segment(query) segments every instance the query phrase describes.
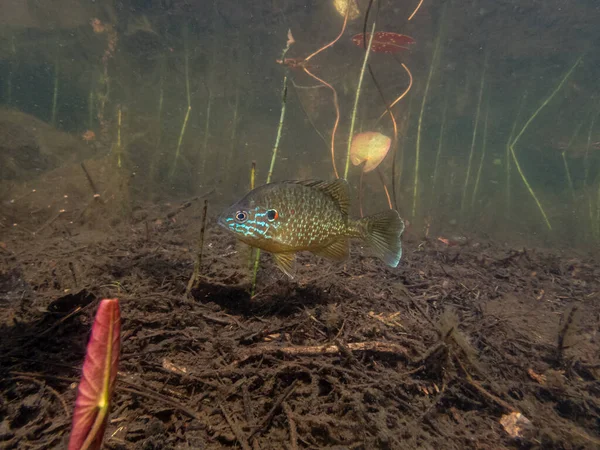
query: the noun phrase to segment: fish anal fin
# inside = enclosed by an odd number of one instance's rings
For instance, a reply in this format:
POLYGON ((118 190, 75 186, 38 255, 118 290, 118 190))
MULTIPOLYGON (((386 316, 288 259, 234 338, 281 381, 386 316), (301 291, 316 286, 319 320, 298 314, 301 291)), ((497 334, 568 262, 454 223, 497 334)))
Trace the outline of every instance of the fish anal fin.
POLYGON ((334 199, 334 201, 338 204, 341 211, 344 215, 348 215, 350 203, 349 185, 346 180, 340 178, 333 181, 310 180, 304 181, 291 181, 288 183, 293 183, 315 188, 325 193, 334 199))
POLYGON ((273 253, 273 255, 276 265, 289 277, 293 279, 295 272, 295 253, 273 253))
POLYGON ((349 256, 349 242, 348 238, 344 237, 340 237, 329 245, 323 248, 313 252, 317 255, 333 260, 337 261, 341 261, 346 260, 349 256))

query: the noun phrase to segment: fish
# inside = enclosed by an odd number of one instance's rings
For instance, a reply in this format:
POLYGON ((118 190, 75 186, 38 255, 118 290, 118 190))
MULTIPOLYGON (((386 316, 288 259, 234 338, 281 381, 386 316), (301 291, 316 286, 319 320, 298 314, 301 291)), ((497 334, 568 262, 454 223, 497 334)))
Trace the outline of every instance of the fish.
POLYGON ((332 181, 317 180, 273 182, 255 188, 240 200, 222 212, 216 222, 234 235, 241 241, 249 245, 271 253, 277 266, 290 278, 295 277, 295 260, 297 252, 306 251, 334 261, 342 261, 348 259, 351 239, 359 239, 370 247, 374 254, 391 267, 397 267, 402 256, 402 245, 401 238, 405 225, 398 212, 392 209, 359 219, 349 219, 350 196, 348 183, 343 178, 332 181))

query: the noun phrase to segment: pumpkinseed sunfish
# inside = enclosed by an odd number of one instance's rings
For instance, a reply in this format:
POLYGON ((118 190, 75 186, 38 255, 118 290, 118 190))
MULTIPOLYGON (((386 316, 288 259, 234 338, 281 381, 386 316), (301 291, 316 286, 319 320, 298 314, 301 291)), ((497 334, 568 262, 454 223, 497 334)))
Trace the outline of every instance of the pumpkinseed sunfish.
POLYGON ((218 223, 246 244, 272 253, 278 267, 293 279, 295 254, 300 251, 309 251, 317 255, 338 261, 345 260, 349 255, 349 238, 357 238, 368 244, 375 254, 391 267, 397 267, 402 254, 401 236, 404 230, 404 224, 397 211, 390 210, 357 220, 353 220, 348 218, 349 200, 349 185, 344 179, 338 179, 331 182, 314 180, 308 181, 288 181, 266 184, 251 191, 246 196, 226 210, 218 219, 218 223))

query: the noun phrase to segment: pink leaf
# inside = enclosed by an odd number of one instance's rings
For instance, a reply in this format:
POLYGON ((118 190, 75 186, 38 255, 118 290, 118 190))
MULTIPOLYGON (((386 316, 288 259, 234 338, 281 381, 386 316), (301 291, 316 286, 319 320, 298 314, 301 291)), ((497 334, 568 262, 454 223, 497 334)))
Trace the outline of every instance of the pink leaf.
POLYGON ((120 350, 120 312, 118 299, 103 299, 100 304, 93 324, 91 336, 87 348, 85 361, 76 401, 68 450, 91 450, 100 448, 105 430, 118 368, 118 361, 120 350))
MULTIPOLYGON (((371 51, 375 53, 385 53, 390 54, 402 52, 410 49, 410 46, 416 42, 413 38, 409 36, 391 32, 387 32, 381 31, 374 34, 371 46, 371 51)), ((356 46, 365 47, 364 40, 366 34, 367 44, 370 38, 370 33, 359 33, 352 37, 352 41, 356 46)))

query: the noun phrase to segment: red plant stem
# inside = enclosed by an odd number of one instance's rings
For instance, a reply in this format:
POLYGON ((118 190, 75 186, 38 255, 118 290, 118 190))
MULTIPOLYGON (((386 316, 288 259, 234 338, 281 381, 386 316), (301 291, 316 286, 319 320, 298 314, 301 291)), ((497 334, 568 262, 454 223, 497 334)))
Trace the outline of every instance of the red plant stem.
POLYGON ((408 21, 409 21, 413 18, 420 8, 423 2, 423 0, 420 0, 419 4, 417 6, 411 15, 409 16, 408 21))
POLYGON ((347 5, 346 11, 342 28, 338 36, 332 41, 314 52, 304 59, 304 63, 308 62, 311 59, 315 56, 333 45, 340 39, 344 32, 346 28, 348 17, 349 15, 350 5, 347 5))
POLYGON ((379 177, 384 189, 387 198, 388 204, 390 209, 394 209, 391 200, 389 192, 385 182, 383 174, 380 168, 378 166, 377 171, 379 177))
POLYGON ((320 48, 305 58, 302 64, 304 71, 310 76, 329 88, 333 94, 334 104, 336 112, 336 120, 332 131, 331 144, 331 154, 334 173, 336 178, 340 178, 336 167, 335 158, 335 136, 340 118, 339 106, 337 93, 333 86, 312 73, 307 69, 306 64, 312 58, 333 45, 339 40, 345 31, 349 15, 350 5, 347 6, 342 27, 339 34, 334 40, 320 48))
MULTIPOLYGON (((413 84, 413 78, 412 74, 408 68, 404 63, 401 63, 402 67, 404 68, 407 73, 409 77, 409 85, 403 93, 390 104, 390 109, 406 96, 411 89, 413 84)), ((379 117, 377 120, 377 122, 388 112, 387 108, 379 117)))
POLYGON ((363 198, 363 182, 364 170, 361 170, 361 172, 359 182, 359 201, 360 217, 362 218, 364 217, 363 210, 362 200, 363 198))
POLYGON ((331 139, 331 155, 334 173, 336 178, 340 178, 336 167, 335 158, 335 137, 338 125, 339 125, 340 117, 338 98, 335 88, 324 80, 318 77, 311 72, 304 66, 304 71, 309 75, 327 87, 332 91, 333 95, 334 104, 336 113, 336 118, 332 132, 331 139))

